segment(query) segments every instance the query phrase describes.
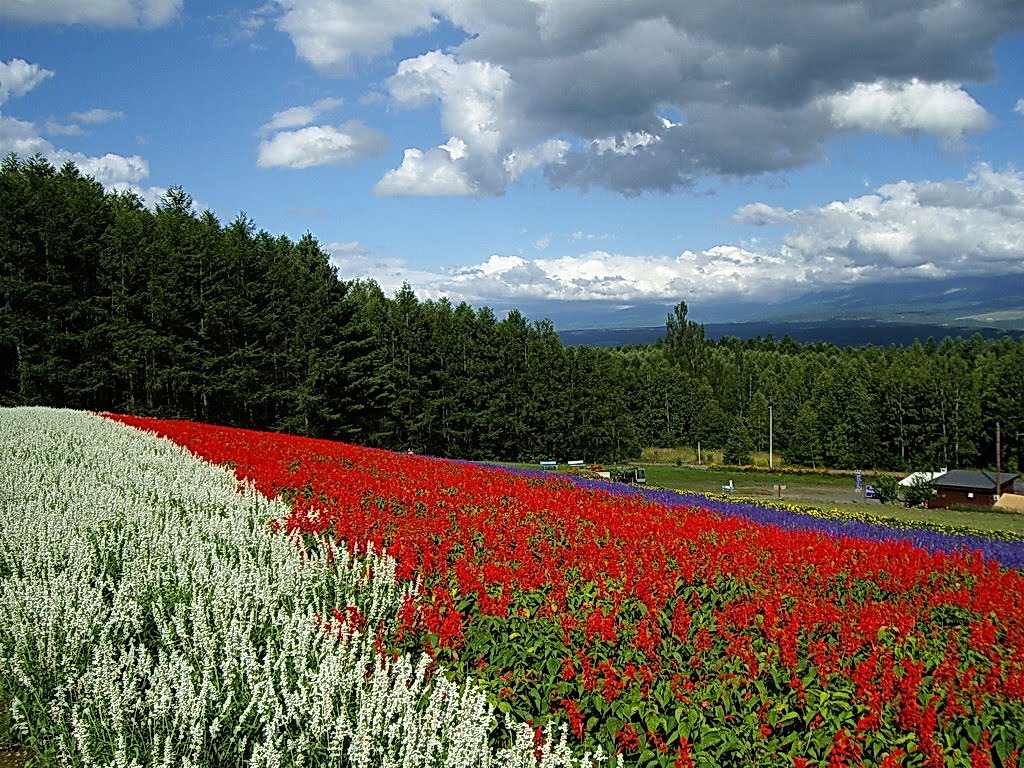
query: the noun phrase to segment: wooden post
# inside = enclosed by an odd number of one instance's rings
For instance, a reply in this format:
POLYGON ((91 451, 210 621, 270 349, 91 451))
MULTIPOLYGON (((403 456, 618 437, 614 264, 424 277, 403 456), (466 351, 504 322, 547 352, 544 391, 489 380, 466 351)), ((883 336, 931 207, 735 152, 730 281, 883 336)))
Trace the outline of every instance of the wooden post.
POLYGON ((1001 426, 999 421, 997 421, 996 426, 996 485, 995 492, 993 496, 993 501, 998 501, 1000 495, 1001 477, 1001 426))

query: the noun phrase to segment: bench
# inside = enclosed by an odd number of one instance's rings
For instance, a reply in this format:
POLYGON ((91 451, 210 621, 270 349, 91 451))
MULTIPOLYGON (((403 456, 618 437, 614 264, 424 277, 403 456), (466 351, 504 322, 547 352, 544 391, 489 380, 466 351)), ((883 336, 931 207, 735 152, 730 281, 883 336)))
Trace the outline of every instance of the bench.
POLYGON ((567 462, 567 463, 570 468, 582 468, 586 465, 583 460, 571 460, 567 462))
POLYGON ((557 461, 540 461, 539 463, 541 470, 553 470, 557 469, 557 461))
POLYGON ((735 490, 732 479, 728 484, 721 486, 722 493, 732 494, 735 490))

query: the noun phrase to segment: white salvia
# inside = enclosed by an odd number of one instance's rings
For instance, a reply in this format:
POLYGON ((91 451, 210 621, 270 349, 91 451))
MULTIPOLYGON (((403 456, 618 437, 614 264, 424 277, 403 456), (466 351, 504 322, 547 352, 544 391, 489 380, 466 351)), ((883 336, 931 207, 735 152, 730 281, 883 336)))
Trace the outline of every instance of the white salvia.
POLYGON ((601 753, 572 760, 564 732, 550 732, 538 760, 530 727, 508 723, 513 743, 495 753, 487 746, 495 715, 473 682, 454 685, 439 668, 428 681, 426 658, 383 660, 373 648, 373 630, 381 623, 391 627, 404 595, 415 588, 396 581, 394 560, 371 551, 353 559, 343 546, 298 554, 299 541, 271 531, 267 521, 285 518, 288 507, 239 484, 231 473, 198 460, 172 443, 95 416, 63 409, 0 409, 0 704, 10 708, 13 735, 64 765, 114 768, 200 768, 211 764, 271 768, 347 765, 356 767, 505 766, 512 768, 569 768, 607 762, 601 753), (327 630, 316 620, 347 606, 356 606, 368 620, 369 632, 327 630))

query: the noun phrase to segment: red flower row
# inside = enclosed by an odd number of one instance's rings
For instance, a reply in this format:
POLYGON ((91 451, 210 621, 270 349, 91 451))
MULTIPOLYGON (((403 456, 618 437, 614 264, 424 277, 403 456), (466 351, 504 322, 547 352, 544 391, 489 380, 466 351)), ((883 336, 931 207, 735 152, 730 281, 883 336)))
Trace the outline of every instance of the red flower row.
MULTIPOLYGON (((733 696, 730 717, 750 716, 751 743, 769 741, 765 754, 814 744, 813 729, 829 730, 823 751, 836 765, 861 761, 875 734, 896 730, 913 736, 900 751, 925 765, 944 765, 941 729, 1000 720, 1005 743, 1024 702, 1024 577, 970 555, 930 554, 907 543, 837 540, 814 533, 792 533, 699 509, 671 509, 634 497, 616 497, 559 481, 528 479, 501 471, 325 441, 182 422, 117 416, 118 420, 168 437, 209 461, 225 464, 264 493, 285 495, 294 505, 287 527, 309 537, 330 536, 356 550, 372 543, 398 560, 400 577, 421 579, 420 600, 402 607, 394 643, 419 643, 450 665, 504 676, 513 665, 501 662, 517 634, 531 637, 530 653, 551 653, 552 672, 496 678, 505 700, 528 700, 539 685, 543 707, 564 712, 576 737, 587 735, 587 714, 609 719, 617 701, 653 702, 649 710, 696 712, 705 724, 718 715, 706 696, 733 696), (851 691, 840 719, 826 697, 808 701, 808 691, 851 691), (487 644, 497 626, 510 641, 487 644)), ((686 764, 698 742, 679 722, 657 716, 648 724, 620 716, 613 732, 617 749, 631 753, 646 748, 686 764)), ((972 739, 973 754, 990 754, 995 738, 972 739)), ((892 765, 900 756, 890 750, 884 756, 892 765)))

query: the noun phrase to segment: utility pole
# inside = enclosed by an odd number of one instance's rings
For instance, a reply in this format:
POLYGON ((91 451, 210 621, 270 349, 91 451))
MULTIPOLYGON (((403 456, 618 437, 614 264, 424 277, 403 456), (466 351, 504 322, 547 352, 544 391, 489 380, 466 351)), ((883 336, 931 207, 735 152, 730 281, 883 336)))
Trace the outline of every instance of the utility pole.
POLYGON ((769 468, 773 469, 773 406, 769 404, 769 468))
POLYGON ((996 486, 993 498, 994 501, 998 501, 999 497, 1001 482, 1001 438, 1000 423, 998 420, 996 423, 996 486))

